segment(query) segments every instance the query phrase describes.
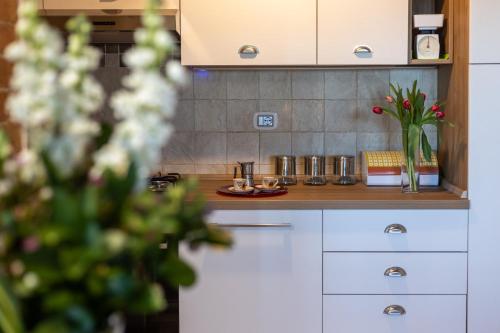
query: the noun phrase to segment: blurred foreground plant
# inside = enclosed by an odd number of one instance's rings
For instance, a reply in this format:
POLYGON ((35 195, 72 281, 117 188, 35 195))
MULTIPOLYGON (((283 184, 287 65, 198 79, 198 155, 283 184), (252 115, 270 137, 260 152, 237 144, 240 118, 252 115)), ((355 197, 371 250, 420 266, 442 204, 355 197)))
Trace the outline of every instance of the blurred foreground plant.
POLYGON ((163 21, 156 11, 160 0, 150 0, 143 18, 144 27, 135 33, 136 46, 127 53, 125 60, 132 70, 124 81, 125 89, 115 94, 111 100, 117 124, 109 128, 94 121, 92 115, 101 107, 104 96, 101 87, 90 75, 99 62, 99 53, 88 45, 91 27, 84 17, 75 17, 67 23, 70 34, 66 52, 61 37, 38 17, 35 0, 22 0, 19 7, 19 19, 16 29, 19 39, 6 50, 6 56, 15 63, 8 106, 11 117, 21 125, 25 134, 23 151, 13 152, 5 136, 0 134, 0 328, 5 333, 32 332, 42 333, 95 332, 122 332, 126 315, 155 313, 167 307, 160 281, 175 287, 192 285, 195 280, 195 272, 177 255, 177 244, 184 242, 195 248, 204 244, 228 246, 232 242, 226 233, 205 224, 205 206, 194 181, 187 181, 163 194, 147 192, 145 179, 159 163, 160 152, 173 130, 169 122, 174 113, 178 85, 185 80, 180 64, 168 61, 162 74, 161 69, 173 47, 170 37, 163 27, 163 21), (165 242, 170 246, 160 251, 159 244, 165 242))

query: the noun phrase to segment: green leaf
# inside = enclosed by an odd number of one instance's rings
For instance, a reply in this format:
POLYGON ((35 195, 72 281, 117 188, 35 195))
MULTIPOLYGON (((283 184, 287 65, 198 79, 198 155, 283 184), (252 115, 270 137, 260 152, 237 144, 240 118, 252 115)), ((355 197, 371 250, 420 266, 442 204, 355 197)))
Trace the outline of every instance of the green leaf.
POLYGON ((427 135, 426 135, 425 131, 422 131, 422 148, 424 155, 425 160, 428 162, 430 162, 432 158, 432 148, 428 141, 427 135))
POLYGON ((194 270, 185 262, 178 257, 174 256, 171 256, 162 263, 160 263, 160 274, 170 282, 174 286, 189 286, 194 284, 196 278, 194 270))
POLYGON ((20 315, 12 298, 7 291, 6 287, 4 283, 0 283, 0 328, 2 332, 7 333, 19 333, 23 332, 22 324, 20 319, 20 315))
POLYGON ((420 150, 420 141, 421 131, 420 127, 414 124, 410 124, 409 126, 408 139, 408 154, 411 156, 415 156, 416 152, 417 154, 417 149, 420 150))

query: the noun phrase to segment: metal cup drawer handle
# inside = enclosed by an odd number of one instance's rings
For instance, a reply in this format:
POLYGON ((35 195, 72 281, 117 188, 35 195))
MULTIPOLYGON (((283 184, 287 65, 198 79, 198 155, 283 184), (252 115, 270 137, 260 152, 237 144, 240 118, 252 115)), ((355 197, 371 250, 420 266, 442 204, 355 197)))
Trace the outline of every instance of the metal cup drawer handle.
POLYGON ((406 310, 402 306, 398 305, 389 305, 391 306, 387 306, 384 310, 383 313, 389 316, 402 316, 406 314, 406 310))
POLYGON ((387 226, 384 231, 387 234, 406 234, 407 232, 407 231, 406 227, 400 224, 392 224, 388 226, 387 226))
POLYGON ((390 277, 403 277, 407 276, 407 273, 403 268, 399 267, 391 267, 387 269, 386 269, 384 273, 385 276, 390 277))

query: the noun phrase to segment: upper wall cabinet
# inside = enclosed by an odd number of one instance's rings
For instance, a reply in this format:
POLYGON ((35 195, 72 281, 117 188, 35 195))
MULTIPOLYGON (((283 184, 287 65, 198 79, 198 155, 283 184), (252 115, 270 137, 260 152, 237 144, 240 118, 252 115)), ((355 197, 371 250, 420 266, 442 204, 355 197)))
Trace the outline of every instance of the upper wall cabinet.
MULTIPOLYGON (((146 5, 147 0, 43 0, 45 13, 48 15, 73 15, 77 12, 83 12, 89 15, 134 15, 141 14, 146 5)), ((178 11, 179 5, 179 0, 163 0, 161 7, 162 14, 166 15, 168 14, 173 15, 178 11)))
POLYGON ((181 48, 183 65, 198 66, 226 66, 301 65, 316 65, 316 0, 181 0, 181 48))
POLYGON ((489 63, 500 64, 500 34, 498 33, 500 30, 500 0, 472 0, 470 4, 470 63, 489 63))
POLYGON ((403 0, 318 0, 318 65, 397 65, 408 64, 409 8, 409 1, 403 0))

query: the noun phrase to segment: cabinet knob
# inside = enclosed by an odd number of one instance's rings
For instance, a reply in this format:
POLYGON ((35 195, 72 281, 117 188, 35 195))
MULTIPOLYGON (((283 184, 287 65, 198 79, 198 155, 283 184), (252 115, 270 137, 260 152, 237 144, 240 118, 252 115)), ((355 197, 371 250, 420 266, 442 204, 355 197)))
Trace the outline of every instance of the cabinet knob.
POLYGON ((368 55, 373 53, 373 51, 371 47, 364 45, 360 45, 362 46, 357 46, 354 50, 354 54, 359 55, 368 55))
POLYGON ((400 224, 392 224, 388 226, 387 226, 384 231, 387 234, 406 234, 407 232, 407 231, 406 227, 400 224))
POLYGON ((256 46, 250 45, 243 45, 243 46, 239 48, 238 52, 242 58, 254 58, 259 54, 259 50, 256 46))
POLYGON ((407 276, 407 273, 403 268, 399 267, 391 267, 387 269, 386 270, 384 273, 385 276, 390 277, 403 277, 407 276))
POLYGON ((389 305, 391 306, 387 306, 384 310, 383 313, 390 316, 401 316, 406 314, 406 310, 402 306, 398 305, 389 305))

